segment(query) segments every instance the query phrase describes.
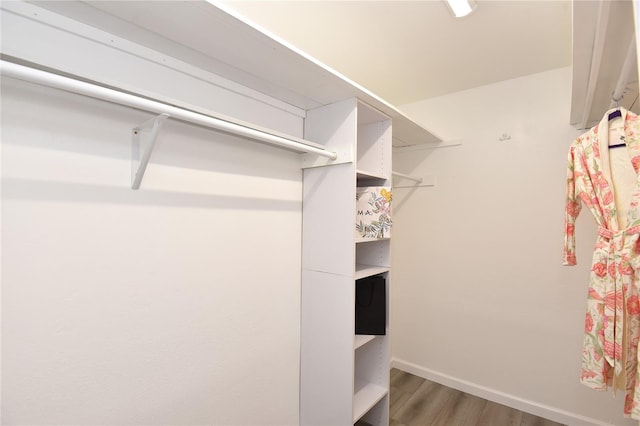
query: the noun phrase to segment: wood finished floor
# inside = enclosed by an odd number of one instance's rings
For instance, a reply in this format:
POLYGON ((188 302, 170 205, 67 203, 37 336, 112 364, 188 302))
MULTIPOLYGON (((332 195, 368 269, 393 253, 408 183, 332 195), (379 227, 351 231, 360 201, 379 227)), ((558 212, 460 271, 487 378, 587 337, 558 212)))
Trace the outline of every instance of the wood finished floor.
POLYGON ((561 424, 495 403, 424 379, 396 369, 392 369, 391 374, 390 405, 390 426, 562 426, 561 424))

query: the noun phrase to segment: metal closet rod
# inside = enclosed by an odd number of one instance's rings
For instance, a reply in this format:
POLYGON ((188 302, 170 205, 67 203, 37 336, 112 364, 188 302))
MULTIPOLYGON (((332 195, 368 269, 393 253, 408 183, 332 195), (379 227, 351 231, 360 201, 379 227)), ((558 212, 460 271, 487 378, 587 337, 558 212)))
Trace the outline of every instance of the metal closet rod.
POLYGON ((196 124, 285 148, 326 157, 334 161, 337 157, 337 153, 313 146, 294 140, 235 123, 213 116, 195 112, 138 96, 126 93, 44 71, 2 60, 0 64, 0 71, 2 75, 91 97, 159 114, 167 114, 172 118, 196 124))
POLYGON ((415 177, 405 174, 397 172, 392 171, 392 175, 396 176, 410 180, 412 180, 418 183, 422 183, 423 179, 424 178, 419 178, 415 177))

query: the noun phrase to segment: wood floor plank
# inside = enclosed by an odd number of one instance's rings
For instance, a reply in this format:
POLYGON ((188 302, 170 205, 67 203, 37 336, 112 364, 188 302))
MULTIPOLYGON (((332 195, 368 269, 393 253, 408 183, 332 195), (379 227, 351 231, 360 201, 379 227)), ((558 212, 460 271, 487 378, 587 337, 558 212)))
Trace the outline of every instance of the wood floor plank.
POLYGON ((394 375, 392 371, 390 382, 391 386, 406 392, 412 393, 416 391, 425 381, 425 379, 419 377, 406 372, 401 371, 397 370, 398 371, 394 375))
POLYGON ((539 417, 529 413, 523 413, 522 421, 520 426, 565 426, 560 423, 550 420, 539 417))
POLYGON ((409 399, 413 394, 410 392, 406 392, 398 388, 392 386, 390 392, 390 403, 389 414, 391 418, 409 399))
POLYGON ((430 403, 431 399, 430 393, 437 388, 436 384, 425 380, 422 385, 416 390, 402 407, 393 415, 393 419, 406 425, 417 417, 425 419, 431 414, 428 410, 434 410, 430 403))
POLYGON ((444 386, 418 377, 394 368, 391 373, 390 406, 390 426, 540 426, 566 426, 559 423, 539 417, 456 390, 444 386))
POLYGON ((394 377, 401 372, 401 371, 396 368, 392 368, 390 372, 390 378, 392 381, 394 377))
POLYGON ((421 426, 428 425, 431 421, 437 417, 440 411, 447 401, 455 392, 454 390, 433 382, 425 381, 396 413, 393 418, 398 421, 408 426, 421 426))
POLYGON ((475 426, 494 426, 498 425, 505 426, 520 426, 522 420, 523 412, 488 400, 475 426))
POLYGON ((483 399, 463 392, 457 391, 455 396, 449 399, 438 415, 431 424, 431 426, 468 426, 475 425, 480 418, 487 403, 487 401, 483 399))
POLYGON ((462 397, 462 393, 458 391, 454 391, 450 396, 440 408, 437 415, 429 422, 429 426, 451 426, 451 416, 455 413, 455 409, 462 397))

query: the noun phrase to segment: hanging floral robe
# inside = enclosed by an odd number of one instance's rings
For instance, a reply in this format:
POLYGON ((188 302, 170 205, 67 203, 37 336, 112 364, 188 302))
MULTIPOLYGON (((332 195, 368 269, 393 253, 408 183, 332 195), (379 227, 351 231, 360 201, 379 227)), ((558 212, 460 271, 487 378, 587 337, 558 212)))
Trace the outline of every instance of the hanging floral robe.
POLYGON ((638 300, 640 281, 640 167, 640 122, 637 115, 620 108, 623 118, 609 122, 607 112, 600 123, 574 141, 570 148, 568 162, 565 228, 564 265, 576 265, 574 224, 583 204, 589 209, 599 226, 598 235, 594 251, 588 292, 582 365, 581 382, 594 389, 603 390, 610 388, 624 390, 625 394, 624 414, 640 420, 640 380, 638 368, 638 342, 640 335, 640 306, 638 300), (621 143, 627 147, 609 148, 611 137, 611 145, 621 143), (614 129, 615 122, 620 129, 614 129))

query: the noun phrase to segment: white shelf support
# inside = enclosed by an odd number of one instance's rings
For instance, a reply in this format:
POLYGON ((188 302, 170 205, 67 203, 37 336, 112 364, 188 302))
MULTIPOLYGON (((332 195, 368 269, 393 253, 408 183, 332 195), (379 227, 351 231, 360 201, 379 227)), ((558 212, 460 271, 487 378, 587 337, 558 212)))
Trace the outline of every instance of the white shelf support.
POLYGON ((140 185, 157 139, 160 128, 169 115, 165 113, 163 113, 146 121, 132 129, 132 148, 131 173, 132 189, 136 190, 140 188, 140 185), (147 148, 143 153, 140 157, 141 147, 141 135, 145 129, 151 127, 150 141, 147 148))

